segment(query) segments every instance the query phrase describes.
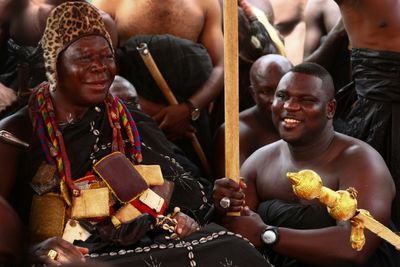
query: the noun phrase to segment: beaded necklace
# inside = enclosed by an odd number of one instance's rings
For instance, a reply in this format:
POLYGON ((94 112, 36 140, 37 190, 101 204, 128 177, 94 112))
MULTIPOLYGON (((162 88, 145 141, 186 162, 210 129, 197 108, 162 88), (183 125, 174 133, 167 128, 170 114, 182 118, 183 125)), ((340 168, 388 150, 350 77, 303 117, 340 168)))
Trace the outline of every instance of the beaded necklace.
MULTIPOLYGON (((55 113, 52 100, 49 91, 49 83, 46 82, 39 85, 37 89, 33 93, 29 102, 33 125, 33 128, 37 135, 41 146, 46 158, 47 162, 52 165, 56 165, 59 178, 60 178, 60 190, 67 204, 71 205, 69 190, 75 195, 79 195, 79 192, 72 181, 70 163, 65 146, 62 134, 55 120, 55 113)), ((109 122, 112 129, 112 144, 111 146, 112 152, 117 151, 125 153, 125 144, 121 132, 121 122, 131 145, 127 149, 132 160, 137 164, 142 161, 141 146, 139 134, 135 123, 129 111, 119 98, 115 98, 108 94, 104 101, 106 108, 109 122)))

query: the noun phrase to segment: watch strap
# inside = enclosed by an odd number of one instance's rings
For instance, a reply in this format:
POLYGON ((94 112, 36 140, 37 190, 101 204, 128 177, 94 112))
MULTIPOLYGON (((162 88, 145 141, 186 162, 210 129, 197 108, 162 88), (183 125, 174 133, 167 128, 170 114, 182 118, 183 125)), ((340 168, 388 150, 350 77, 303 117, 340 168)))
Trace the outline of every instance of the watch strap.
POLYGON ((193 121, 197 120, 199 115, 198 112, 199 114, 199 109, 195 107, 193 103, 188 99, 183 102, 183 103, 187 105, 189 108, 190 115, 190 119, 193 121))

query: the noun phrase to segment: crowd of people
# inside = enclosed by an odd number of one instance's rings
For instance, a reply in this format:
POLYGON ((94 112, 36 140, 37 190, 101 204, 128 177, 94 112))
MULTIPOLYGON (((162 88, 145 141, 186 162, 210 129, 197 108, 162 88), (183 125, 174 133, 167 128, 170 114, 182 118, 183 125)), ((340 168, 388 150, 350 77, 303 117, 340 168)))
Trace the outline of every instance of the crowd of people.
POLYGON ((394 267, 400 265, 400 252, 392 245, 371 232, 365 231, 366 242, 361 251, 355 250, 349 241, 354 222, 333 219, 326 206, 314 200, 299 200, 286 173, 310 169, 320 175, 323 185, 334 191, 354 189, 358 208, 368 210, 375 219, 393 232, 400 227, 400 146, 397 119, 400 49, 400 0, 303 0, 288 2, 269 0, 238 0, 239 28, 239 123, 240 179, 238 183, 225 175, 225 128, 223 116, 223 1, 217 0, 122 0, 0 0, 0 219, 0 266, 193 266, 273 266, 277 267, 330 266, 394 267), (155 67, 178 103, 170 104, 154 73, 155 67), (148 67, 138 49, 145 44, 156 65, 148 67), (193 144, 193 136, 197 136, 207 161, 205 166, 193 144))

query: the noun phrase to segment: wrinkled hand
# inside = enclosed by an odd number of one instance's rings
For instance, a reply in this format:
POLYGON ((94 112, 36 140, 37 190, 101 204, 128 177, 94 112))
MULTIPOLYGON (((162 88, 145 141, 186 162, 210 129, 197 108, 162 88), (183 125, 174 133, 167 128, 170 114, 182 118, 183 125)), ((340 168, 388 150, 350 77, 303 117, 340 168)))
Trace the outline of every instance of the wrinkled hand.
POLYGON ((241 212, 245 204, 245 195, 242 189, 246 188, 245 182, 241 179, 239 184, 231 179, 227 178, 218 179, 214 182, 213 195, 214 205, 218 212, 222 214, 229 212, 241 212), (220 206, 220 202, 223 197, 228 197, 230 200, 230 206, 226 209, 220 206))
POLYGON ((242 211, 241 216, 237 216, 225 217, 222 221, 223 226, 233 232, 241 235, 249 240, 254 246, 258 247, 262 246, 261 238, 261 234, 267 226, 264 223, 260 216, 256 213, 252 211, 246 206, 242 211))
POLYGON ((4 110, 9 106, 14 103, 17 99, 17 96, 15 92, 11 89, 5 86, 1 83, 0 84, 0 112, 4 110))
POLYGON ((85 260, 83 255, 88 253, 88 249, 86 248, 75 246, 59 237, 52 237, 36 245, 32 248, 33 256, 34 260, 38 262, 53 265, 59 265, 67 263, 80 261, 84 262, 85 260), (54 260, 49 257, 47 253, 51 250, 54 250, 58 253, 54 260))
POLYGON ((178 105, 174 105, 163 108, 155 115, 154 114, 153 118, 158 124, 160 129, 166 134, 167 138, 173 141, 178 139, 185 138, 189 138, 195 132, 195 128, 191 124, 189 117, 189 111, 188 107, 184 104, 180 104, 178 105))
POLYGON ((185 237, 196 231, 200 229, 199 224, 192 218, 185 214, 181 212, 178 213, 172 218, 177 220, 177 222, 176 231, 177 235, 181 238, 185 237))

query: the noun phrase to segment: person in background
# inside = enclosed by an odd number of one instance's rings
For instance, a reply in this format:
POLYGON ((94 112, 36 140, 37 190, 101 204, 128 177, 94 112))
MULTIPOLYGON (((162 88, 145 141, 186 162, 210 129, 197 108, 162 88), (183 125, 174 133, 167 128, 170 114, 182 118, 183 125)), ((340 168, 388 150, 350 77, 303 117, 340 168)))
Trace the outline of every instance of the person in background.
MULTIPOLYGON (((280 137, 272 122, 271 111, 271 106, 276 87, 284 74, 291 69, 292 65, 287 58, 279 55, 270 54, 261 57, 254 62, 250 70, 250 78, 251 84, 249 90, 256 104, 251 107, 239 113, 239 141, 240 165, 255 151, 259 148, 278 140, 280 137)), ((225 127, 223 124, 216 134, 214 139, 213 168, 215 177, 223 177, 224 173, 225 159, 224 151, 225 135, 225 127)))
POLYGON ((392 211, 392 219, 398 228, 400 224, 400 170, 399 166, 400 162, 400 134, 398 125, 400 124, 399 116, 400 98, 400 81, 398 73, 400 69, 400 0, 384 0, 379 2, 371 0, 358 1, 336 0, 341 12, 344 26, 347 32, 352 47, 351 58, 351 64, 352 78, 356 94, 356 101, 349 104, 349 111, 336 120, 335 126, 338 131, 365 141, 373 147, 381 154, 390 170, 396 186, 396 195, 392 211))

